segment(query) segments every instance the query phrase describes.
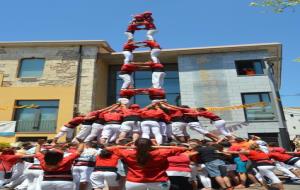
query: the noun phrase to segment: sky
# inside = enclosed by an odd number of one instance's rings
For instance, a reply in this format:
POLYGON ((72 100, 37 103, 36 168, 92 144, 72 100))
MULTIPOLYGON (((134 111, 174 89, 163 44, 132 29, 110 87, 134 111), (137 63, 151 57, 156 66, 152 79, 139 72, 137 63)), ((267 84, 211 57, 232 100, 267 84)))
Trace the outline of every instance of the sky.
POLYGON ((2 0, 0 8, 0 41, 27 41, 50 40, 106 40, 114 50, 119 51, 126 39, 124 33, 131 15, 148 10, 153 12, 155 22, 159 30, 155 37, 163 48, 203 47, 208 46, 229 45, 278 42, 283 44, 283 64, 281 93, 283 106, 300 106, 300 96, 288 96, 300 93, 300 63, 292 61, 300 56, 300 6, 294 10, 288 10, 280 15, 266 9, 249 7, 250 0, 145 0, 28 0, 24 1, 16 0, 2 0))

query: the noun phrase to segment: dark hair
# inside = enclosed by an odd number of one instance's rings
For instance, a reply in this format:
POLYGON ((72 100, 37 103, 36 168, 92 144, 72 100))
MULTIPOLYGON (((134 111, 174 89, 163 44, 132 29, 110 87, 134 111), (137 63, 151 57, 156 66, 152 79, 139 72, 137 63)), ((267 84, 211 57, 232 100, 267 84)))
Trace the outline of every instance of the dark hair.
POLYGON ((270 142, 269 144, 268 142, 269 147, 277 147, 278 145, 278 144, 274 142, 270 142))
POLYGON ((245 139, 238 137, 236 137, 235 140, 237 142, 241 142, 245 141, 245 139))
POLYGON ((178 107, 185 108, 190 108, 190 107, 186 105, 182 105, 178 107))
POLYGON ((135 143, 137 154, 137 161, 140 166, 144 166, 147 162, 150 158, 151 159, 149 152, 150 151, 152 150, 152 141, 149 139, 143 138, 139 138, 139 139, 135 141, 135 143))
POLYGON ((222 147, 227 147, 227 148, 231 146, 231 143, 227 141, 223 141, 218 144, 224 146, 222 147))
POLYGON ((199 111, 207 111, 207 109, 203 107, 200 107, 196 109, 199 111))
POLYGON ((112 152, 106 149, 102 149, 99 155, 101 158, 110 158, 112 156, 112 152))
POLYGON ((47 165, 57 165, 63 158, 63 154, 59 152, 51 150, 49 150, 45 152, 45 154, 44 159, 47 165))
POLYGON ((190 139, 189 138, 188 143, 190 142, 194 142, 200 145, 201 144, 202 144, 201 140, 197 139, 190 139))

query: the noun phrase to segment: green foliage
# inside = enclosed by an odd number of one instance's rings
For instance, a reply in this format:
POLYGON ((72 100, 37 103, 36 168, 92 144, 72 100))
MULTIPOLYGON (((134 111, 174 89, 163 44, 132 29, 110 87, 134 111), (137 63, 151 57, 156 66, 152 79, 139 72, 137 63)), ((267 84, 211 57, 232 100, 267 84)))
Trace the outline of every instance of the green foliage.
POLYGON ((250 3, 250 6, 257 7, 268 7, 272 8, 273 11, 277 13, 282 13, 285 9, 294 7, 300 5, 300 0, 257 0, 255 1, 250 3))
POLYGON ((300 56, 299 58, 297 58, 293 61, 297 62, 300 62, 300 56))

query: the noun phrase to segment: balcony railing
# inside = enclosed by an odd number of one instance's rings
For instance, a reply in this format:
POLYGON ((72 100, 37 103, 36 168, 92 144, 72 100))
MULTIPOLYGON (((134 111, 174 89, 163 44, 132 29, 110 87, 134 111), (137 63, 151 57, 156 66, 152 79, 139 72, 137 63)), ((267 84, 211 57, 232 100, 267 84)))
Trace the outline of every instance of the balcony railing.
POLYGON ((57 121, 55 120, 43 120, 39 121, 31 120, 17 120, 16 128, 16 132, 55 132, 56 130, 57 121))

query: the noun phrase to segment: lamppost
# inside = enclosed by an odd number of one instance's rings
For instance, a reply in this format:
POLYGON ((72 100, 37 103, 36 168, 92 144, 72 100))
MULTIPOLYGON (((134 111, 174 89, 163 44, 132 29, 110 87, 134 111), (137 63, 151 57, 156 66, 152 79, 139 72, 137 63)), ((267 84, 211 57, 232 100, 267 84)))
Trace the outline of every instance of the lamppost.
POLYGON ((278 57, 265 57, 264 60, 264 62, 266 66, 267 73, 270 83, 272 94, 271 92, 272 96, 273 100, 274 100, 275 110, 277 114, 279 125, 279 131, 280 145, 286 149, 291 150, 291 145, 288 131, 287 130, 286 120, 285 119, 282 104, 280 98, 279 90, 277 85, 275 84, 274 73, 274 68, 273 70, 274 65, 274 61, 278 61, 278 57))

